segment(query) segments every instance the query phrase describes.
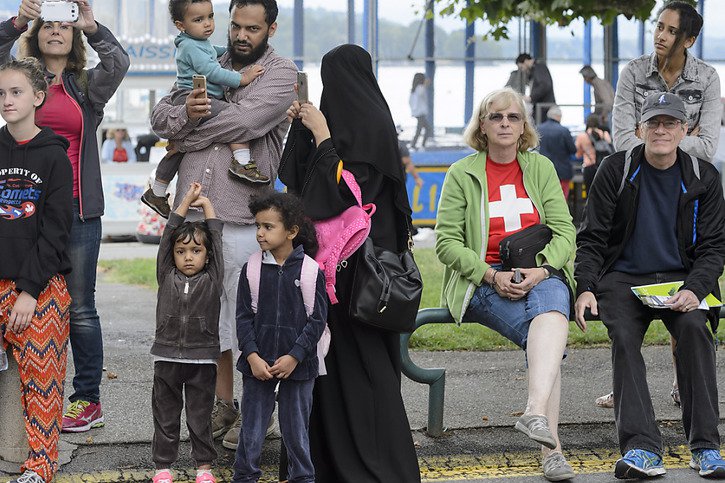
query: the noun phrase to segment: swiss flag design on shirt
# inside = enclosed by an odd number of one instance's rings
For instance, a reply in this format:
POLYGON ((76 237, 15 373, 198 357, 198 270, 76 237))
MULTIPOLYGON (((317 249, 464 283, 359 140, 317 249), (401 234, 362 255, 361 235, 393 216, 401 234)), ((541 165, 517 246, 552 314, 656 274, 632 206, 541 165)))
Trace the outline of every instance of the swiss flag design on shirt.
POLYGON ((505 164, 495 163, 487 157, 486 164, 487 185, 488 191, 489 233, 486 249, 486 262, 490 264, 500 263, 499 243, 503 238, 540 222, 539 214, 525 190, 523 182, 523 173, 517 161, 505 164))

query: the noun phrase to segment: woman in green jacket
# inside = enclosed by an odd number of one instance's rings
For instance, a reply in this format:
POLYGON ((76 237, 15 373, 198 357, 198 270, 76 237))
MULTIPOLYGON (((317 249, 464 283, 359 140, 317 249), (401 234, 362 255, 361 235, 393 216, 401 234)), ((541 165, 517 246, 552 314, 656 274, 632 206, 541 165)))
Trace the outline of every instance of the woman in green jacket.
POLYGON ((538 144, 538 134, 527 118, 522 97, 509 87, 491 93, 483 99, 464 132, 464 140, 478 152, 454 163, 446 175, 438 208, 436 252, 445 269, 443 284, 442 305, 448 308, 456 321, 476 321, 499 332, 526 351, 529 375, 527 408, 515 427, 542 446, 544 477, 553 481, 574 477, 573 471, 562 455, 557 433, 560 393, 560 366, 567 342, 573 255, 575 248, 575 229, 552 162, 545 157, 528 150, 538 144), (537 224, 546 224, 553 233, 552 239, 536 257, 536 268, 519 268, 524 280, 518 283, 513 281, 514 271, 502 271, 499 243, 505 237, 537 224))

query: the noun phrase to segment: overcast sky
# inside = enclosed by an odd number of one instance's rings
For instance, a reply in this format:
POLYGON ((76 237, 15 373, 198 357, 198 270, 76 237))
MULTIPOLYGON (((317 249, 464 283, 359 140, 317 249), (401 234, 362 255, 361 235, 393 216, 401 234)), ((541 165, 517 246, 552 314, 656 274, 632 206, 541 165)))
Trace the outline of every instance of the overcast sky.
MULTIPOLYGON (((426 0, 378 0, 378 13, 380 18, 406 24, 421 20, 426 0)), ((721 26, 717 23, 725 16, 725 0, 706 0, 705 5, 705 21, 704 28, 707 36, 722 36, 721 26)), ((305 7, 326 9, 343 12, 347 11, 348 0, 304 0, 305 7)), ((460 29, 463 25, 462 20, 454 17, 436 17, 436 25, 448 31, 460 29)), ((549 28, 549 35, 568 35, 572 29, 557 29, 549 28)), ((277 0, 280 7, 290 8, 294 7, 294 0, 277 0)), ((363 0, 355 0, 356 13, 361 14, 364 7, 363 0)), ((573 29, 577 34, 581 29, 581 21, 573 29)), ((620 22, 620 29, 627 30, 627 26, 620 22)), ((663 0, 658 0, 655 12, 661 5, 663 0)), ((482 32, 482 28, 478 26, 477 31, 482 32)))

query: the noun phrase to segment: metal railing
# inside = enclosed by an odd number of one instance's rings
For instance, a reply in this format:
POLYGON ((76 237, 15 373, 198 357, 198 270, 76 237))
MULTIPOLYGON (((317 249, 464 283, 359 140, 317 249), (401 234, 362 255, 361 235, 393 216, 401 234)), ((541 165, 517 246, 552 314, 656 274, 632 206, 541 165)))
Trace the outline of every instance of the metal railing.
POLYGON ((413 381, 429 385, 428 412, 428 421, 426 432, 432 437, 439 437, 443 435, 443 418, 445 387, 445 368, 422 368, 418 366, 411 360, 409 352, 409 340, 415 330, 424 325, 434 323, 453 323, 454 321, 449 311, 442 308, 429 308, 420 310, 416 318, 415 326, 411 333, 401 334, 400 338, 402 365, 402 373, 413 381))

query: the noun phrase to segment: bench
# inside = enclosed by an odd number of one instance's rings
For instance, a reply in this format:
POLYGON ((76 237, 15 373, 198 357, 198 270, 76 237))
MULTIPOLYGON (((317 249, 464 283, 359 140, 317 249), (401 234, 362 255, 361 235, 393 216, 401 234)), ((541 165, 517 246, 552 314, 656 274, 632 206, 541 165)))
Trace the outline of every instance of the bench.
MULTIPOLYGON (((423 325, 434 323, 440 324, 455 323, 448 309, 442 308, 427 308, 419 311, 417 316, 414 328, 411 332, 400 335, 400 346, 402 365, 402 373, 410 379, 416 382, 429 385, 428 414, 428 420, 426 432, 430 437, 441 437, 443 433, 443 417, 445 390, 445 368, 422 368, 418 366, 411 360, 409 350, 409 342, 413 332, 423 325)), ((587 310, 586 320, 597 320, 587 310)), ((465 321, 461 323, 476 323, 465 321)))

